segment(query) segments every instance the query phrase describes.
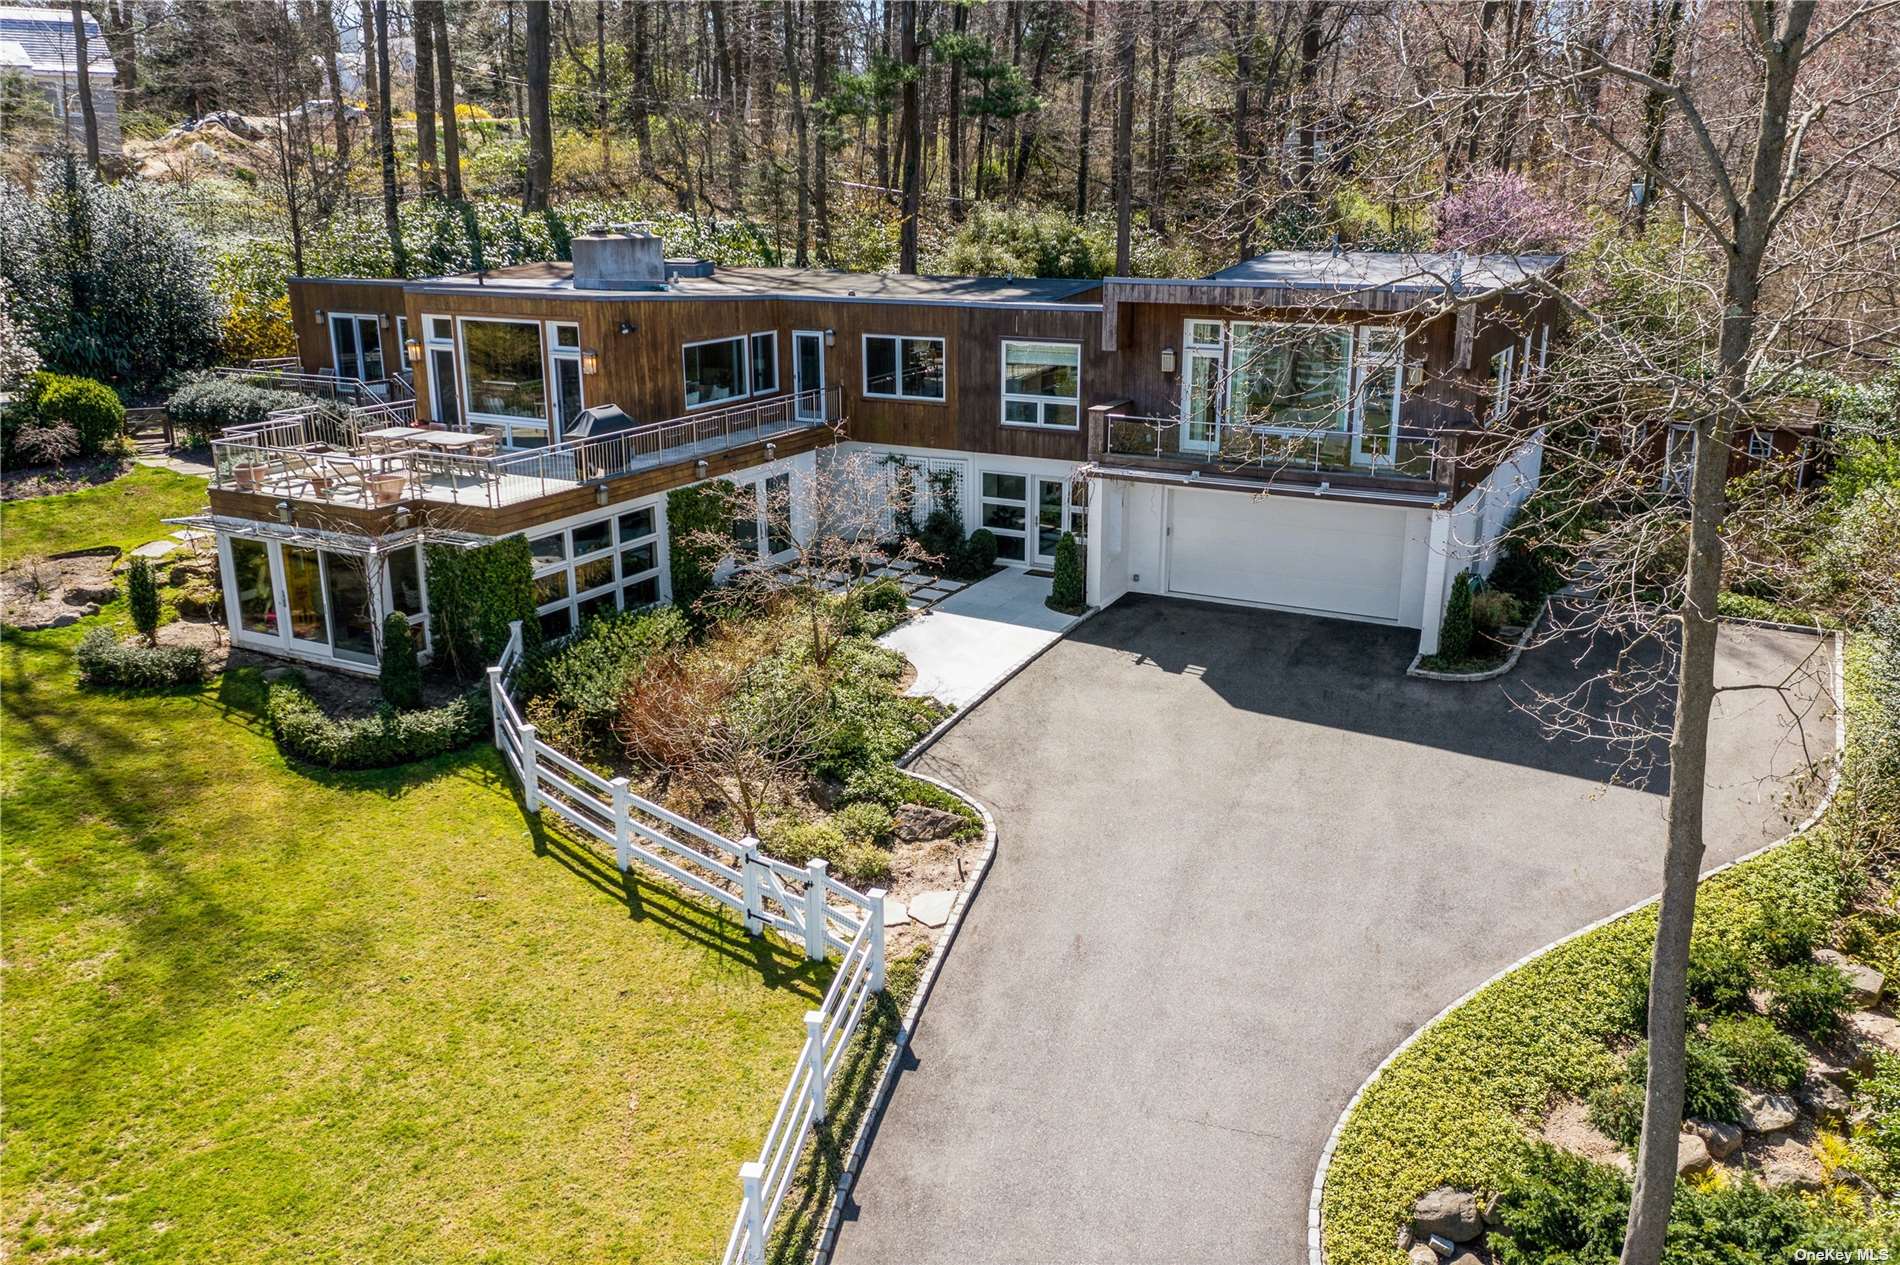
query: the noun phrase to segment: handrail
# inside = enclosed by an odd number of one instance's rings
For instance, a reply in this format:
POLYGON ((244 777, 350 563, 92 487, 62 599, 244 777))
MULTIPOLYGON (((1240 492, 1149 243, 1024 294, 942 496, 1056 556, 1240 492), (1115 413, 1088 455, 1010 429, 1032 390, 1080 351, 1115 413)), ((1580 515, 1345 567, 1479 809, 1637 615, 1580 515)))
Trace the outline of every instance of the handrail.
POLYGON ((1106 414, 1101 454, 1237 469, 1255 467, 1275 471, 1307 470, 1382 478, 1427 480, 1433 478, 1445 446, 1439 431, 1403 426, 1384 432, 1316 426, 1279 427, 1259 423, 1233 422, 1201 423, 1209 433, 1190 442, 1185 431, 1195 423, 1181 417, 1110 412, 1106 414))

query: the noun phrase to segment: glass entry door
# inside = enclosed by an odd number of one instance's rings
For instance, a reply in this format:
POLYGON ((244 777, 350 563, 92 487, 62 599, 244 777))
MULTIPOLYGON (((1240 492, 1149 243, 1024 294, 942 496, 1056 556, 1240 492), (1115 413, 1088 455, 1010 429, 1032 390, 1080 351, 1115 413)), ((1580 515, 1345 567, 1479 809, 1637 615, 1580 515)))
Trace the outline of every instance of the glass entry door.
POLYGON ((343 314, 332 314, 330 321, 334 366, 338 377, 374 382, 385 377, 378 318, 374 316, 343 314))
POLYGON ((824 421, 825 406, 824 393, 825 387, 823 334, 815 331, 795 331, 793 337, 794 390, 796 394, 795 415, 799 421, 824 421))
POLYGON ((1209 349, 1189 349, 1186 354, 1182 410, 1183 422, 1180 437, 1180 450, 1189 452, 1212 453, 1218 449, 1221 405, 1222 357, 1220 351, 1209 349))
POLYGON ((1057 545, 1064 532, 1074 533, 1079 550, 1086 550, 1086 483, 1071 484, 1071 479, 1037 478, 1036 517, 1037 527, 1035 560, 1038 564, 1052 566, 1057 545))
POLYGON ((315 549, 298 546, 284 545, 281 552, 283 572, 287 630, 292 640, 329 653, 329 637, 320 558, 315 549))

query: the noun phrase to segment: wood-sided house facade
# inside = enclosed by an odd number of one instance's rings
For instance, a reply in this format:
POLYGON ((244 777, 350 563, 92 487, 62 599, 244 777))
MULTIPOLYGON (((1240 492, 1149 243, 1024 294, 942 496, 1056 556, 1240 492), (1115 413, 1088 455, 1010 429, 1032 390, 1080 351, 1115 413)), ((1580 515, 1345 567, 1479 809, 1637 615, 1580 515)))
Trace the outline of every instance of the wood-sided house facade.
MULTIPOLYGON (((1431 649, 1448 580, 1466 565, 1486 566, 1497 531, 1537 478, 1536 452, 1501 455, 1471 440, 1498 411, 1526 405, 1555 330, 1558 259, 1277 252, 1200 280, 904 277, 662 260, 657 239, 618 231, 574 239, 575 260, 418 281, 295 278, 290 299, 305 372, 371 379, 404 371, 413 383, 414 418, 366 416, 347 436, 278 433, 236 441, 220 457, 210 510, 224 553, 233 636, 239 644, 351 666, 374 666, 377 613, 403 609, 427 644, 426 583, 416 542, 432 534, 472 541, 523 532, 533 546, 544 631, 559 636, 591 613, 668 599, 666 491, 713 477, 755 490, 758 504, 838 450, 878 453, 948 500, 967 528, 992 531, 1005 565, 1047 569, 1064 530, 1085 541, 1092 604, 1140 591, 1270 606, 1418 628, 1431 649), (370 548, 372 567, 331 565, 325 553, 370 548), (342 475, 312 479, 307 448, 342 475)), ((762 520, 744 536, 769 560, 775 543, 762 520)))

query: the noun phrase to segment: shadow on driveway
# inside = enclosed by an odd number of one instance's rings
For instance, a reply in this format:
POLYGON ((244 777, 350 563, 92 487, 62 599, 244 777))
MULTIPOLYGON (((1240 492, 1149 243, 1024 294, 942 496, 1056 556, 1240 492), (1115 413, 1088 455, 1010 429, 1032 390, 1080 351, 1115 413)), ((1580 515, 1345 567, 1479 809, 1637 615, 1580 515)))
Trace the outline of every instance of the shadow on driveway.
MULTIPOLYGON (((1600 747, 1548 742, 1511 694, 1562 686, 1580 672, 1558 646, 1540 649, 1499 682, 1460 685, 1404 678, 1416 633, 1265 611, 1152 599, 1128 599, 1083 626, 969 715, 921 765, 984 799, 999 817, 999 857, 945 965, 854 1193, 835 1258, 841 1262, 1257 1262, 1291 1265, 1305 1253, 1307 1196, 1319 1150, 1351 1092, 1395 1044, 1449 1001, 1526 952, 1653 892, 1660 869, 1664 777, 1612 787, 1600 747)), ((1784 785, 1803 757, 1777 695, 1760 690, 1721 695, 1713 725, 1707 864, 1734 858, 1786 832, 1784 785)), ((1778 681, 1814 647, 1800 635, 1723 631, 1722 681, 1778 681)), ((1814 754, 1832 750, 1831 709, 1810 705, 1802 725, 1814 754)))

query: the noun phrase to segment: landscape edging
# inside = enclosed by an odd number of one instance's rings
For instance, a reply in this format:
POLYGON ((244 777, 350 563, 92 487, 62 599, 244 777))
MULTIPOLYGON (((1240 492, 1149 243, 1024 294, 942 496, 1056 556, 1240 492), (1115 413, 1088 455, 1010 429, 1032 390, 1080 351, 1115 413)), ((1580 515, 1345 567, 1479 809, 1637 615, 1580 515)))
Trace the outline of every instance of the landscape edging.
MULTIPOLYGON (((1403 1052, 1449 1015, 1499 980, 1570 942, 1658 902, 1661 894, 1655 894, 1588 924, 1522 956, 1468 990, 1409 1034, 1381 1060, 1355 1091, 1333 1125, 1318 1161, 1310 1193, 1308 1215, 1308 1265, 1324 1265, 1321 1207, 1330 1164, 1344 1127, 1366 1092, 1403 1052)), ((1845 634, 1840 629, 1823 632, 1832 644, 1833 667, 1831 684, 1836 708, 1835 745, 1828 782, 1813 811, 1786 834, 1760 848, 1709 869, 1698 877, 1698 887, 1721 873, 1780 848, 1811 830, 1828 810, 1839 787, 1846 745, 1845 634)), ((1717 620, 1811 634, 1818 631, 1812 627, 1779 625, 1740 618, 1721 617, 1717 620)))
MULTIPOLYGON (((999 843, 995 821, 987 807, 962 790, 942 780, 905 769, 907 775, 922 780, 958 797, 978 812, 984 826, 984 849, 975 869, 956 900, 897 1031, 879 1078, 872 1102, 860 1120, 833 1191, 825 1222, 812 1258, 814 1265, 827 1265, 839 1231, 846 1202, 869 1145, 871 1135, 889 1100, 906 1050, 937 977, 969 907, 991 867, 999 843)), ((902 768, 918 751, 917 747, 898 762, 902 768)))
POLYGON ((1408 676, 1423 679, 1451 682, 1480 682, 1497 678, 1513 670, 1536 630, 1549 610, 1551 598, 1546 597, 1532 620, 1524 629, 1503 663, 1497 667, 1479 672, 1465 673, 1444 672, 1424 669, 1419 666, 1426 656, 1421 652, 1416 654, 1406 670, 1408 676))

